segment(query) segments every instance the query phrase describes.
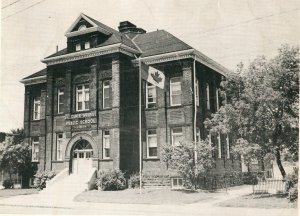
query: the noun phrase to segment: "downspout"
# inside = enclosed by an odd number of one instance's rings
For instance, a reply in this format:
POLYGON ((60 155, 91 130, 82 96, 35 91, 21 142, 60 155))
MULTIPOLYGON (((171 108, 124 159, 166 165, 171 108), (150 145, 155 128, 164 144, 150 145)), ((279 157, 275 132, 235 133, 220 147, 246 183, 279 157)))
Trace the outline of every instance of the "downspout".
POLYGON ((194 104, 193 102, 194 108, 194 116, 193 133, 194 137, 195 153, 195 163, 197 160, 197 154, 196 150, 197 144, 196 145, 197 137, 196 125, 197 115, 197 110, 196 93, 196 61, 194 58, 193 65, 193 94, 194 100, 193 98, 194 104))

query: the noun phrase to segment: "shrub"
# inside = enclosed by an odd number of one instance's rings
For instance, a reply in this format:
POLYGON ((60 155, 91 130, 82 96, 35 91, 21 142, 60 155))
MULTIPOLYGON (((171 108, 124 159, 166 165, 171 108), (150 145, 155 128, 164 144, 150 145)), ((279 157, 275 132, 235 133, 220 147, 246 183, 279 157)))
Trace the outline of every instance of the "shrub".
MULTIPOLYGON (((140 184, 139 173, 134 173, 136 174, 132 174, 129 179, 129 187, 132 188, 139 188, 140 184)), ((142 187, 145 182, 143 181, 143 177, 142 180, 142 187)))
POLYGON ((286 190, 288 193, 288 199, 292 202, 296 201, 298 198, 298 188, 297 190, 298 182, 298 167, 295 167, 292 173, 286 176, 286 190))
POLYGON ((100 171, 98 174, 97 182, 96 184, 99 190, 100 187, 102 189, 100 190, 107 191, 121 190, 125 189, 126 183, 125 177, 123 172, 119 170, 111 170, 107 171, 100 171))
POLYGON ((46 182, 51 179, 56 175, 53 171, 41 171, 37 172, 34 176, 35 176, 34 183, 35 188, 37 188, 39 190, 44 190, 42 189, 46 188, 46 182))
POLYGON ((12 180, 8 179, 7 179, 3 181, 3 186, 5 189, 9 189, 14 187, 14 184, 12 180))
POLYGON ((246 184, 253 185, 257 185, 258 183, 258 177, 256 173, 248 172, 246 173, 244 173, 243 176, 243 183, 246 184))

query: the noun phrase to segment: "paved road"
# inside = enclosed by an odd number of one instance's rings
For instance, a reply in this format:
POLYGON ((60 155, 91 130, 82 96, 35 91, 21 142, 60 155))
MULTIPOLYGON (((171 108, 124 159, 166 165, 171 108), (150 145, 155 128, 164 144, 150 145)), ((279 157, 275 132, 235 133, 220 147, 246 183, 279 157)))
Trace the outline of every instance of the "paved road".
POLYGON ((212 215, 233 216, 291 216, 297 215, 297 209, 266 209, 244 208, 215 207, 215 204, 222 201, 236 197, 243 194, 249 193, 252 189, 245 187, 241 187, 239 188, 230 190, 228 194, 224 193, 215 200, 208 202, 200 202, 191 204, 179 205, 160 205, 138 204, 123 204, 101 203, 92 203, 74 202, 70 199, 65 199, 58 202, 49 202, 51 198, 38 195, 30 195, 14 197, 3 199, 0 200, 0 214, 28 214, 32 215, 37 214, 61 214, 68 215, 66 214, 93 215, 170 215, 174 216, 179 215, 199 215, 208 216, 212 215))

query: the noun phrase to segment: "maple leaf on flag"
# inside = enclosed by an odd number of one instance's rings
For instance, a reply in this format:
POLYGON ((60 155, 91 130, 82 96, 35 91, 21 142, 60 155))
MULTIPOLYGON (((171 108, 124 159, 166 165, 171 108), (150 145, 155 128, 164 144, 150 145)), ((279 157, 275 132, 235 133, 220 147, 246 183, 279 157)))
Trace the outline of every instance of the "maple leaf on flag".
POLYGON ((153 74, 152 72, 151 75, 154 81, 157 81, 155 82, 160 83, 162 80, 162 78, 161 78, 159 73, 157 71, 153 74))

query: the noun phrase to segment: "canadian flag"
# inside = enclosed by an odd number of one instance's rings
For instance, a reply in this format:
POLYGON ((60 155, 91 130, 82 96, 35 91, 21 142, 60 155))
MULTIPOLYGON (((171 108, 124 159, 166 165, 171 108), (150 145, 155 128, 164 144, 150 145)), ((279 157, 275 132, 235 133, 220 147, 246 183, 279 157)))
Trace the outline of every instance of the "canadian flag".
POLYGON ((163 72, 150 66, 145 64, 146 63, 141 62, 141 78, 154 85, 162 89, 166 88, 165 87, 165 76, 163 72))

